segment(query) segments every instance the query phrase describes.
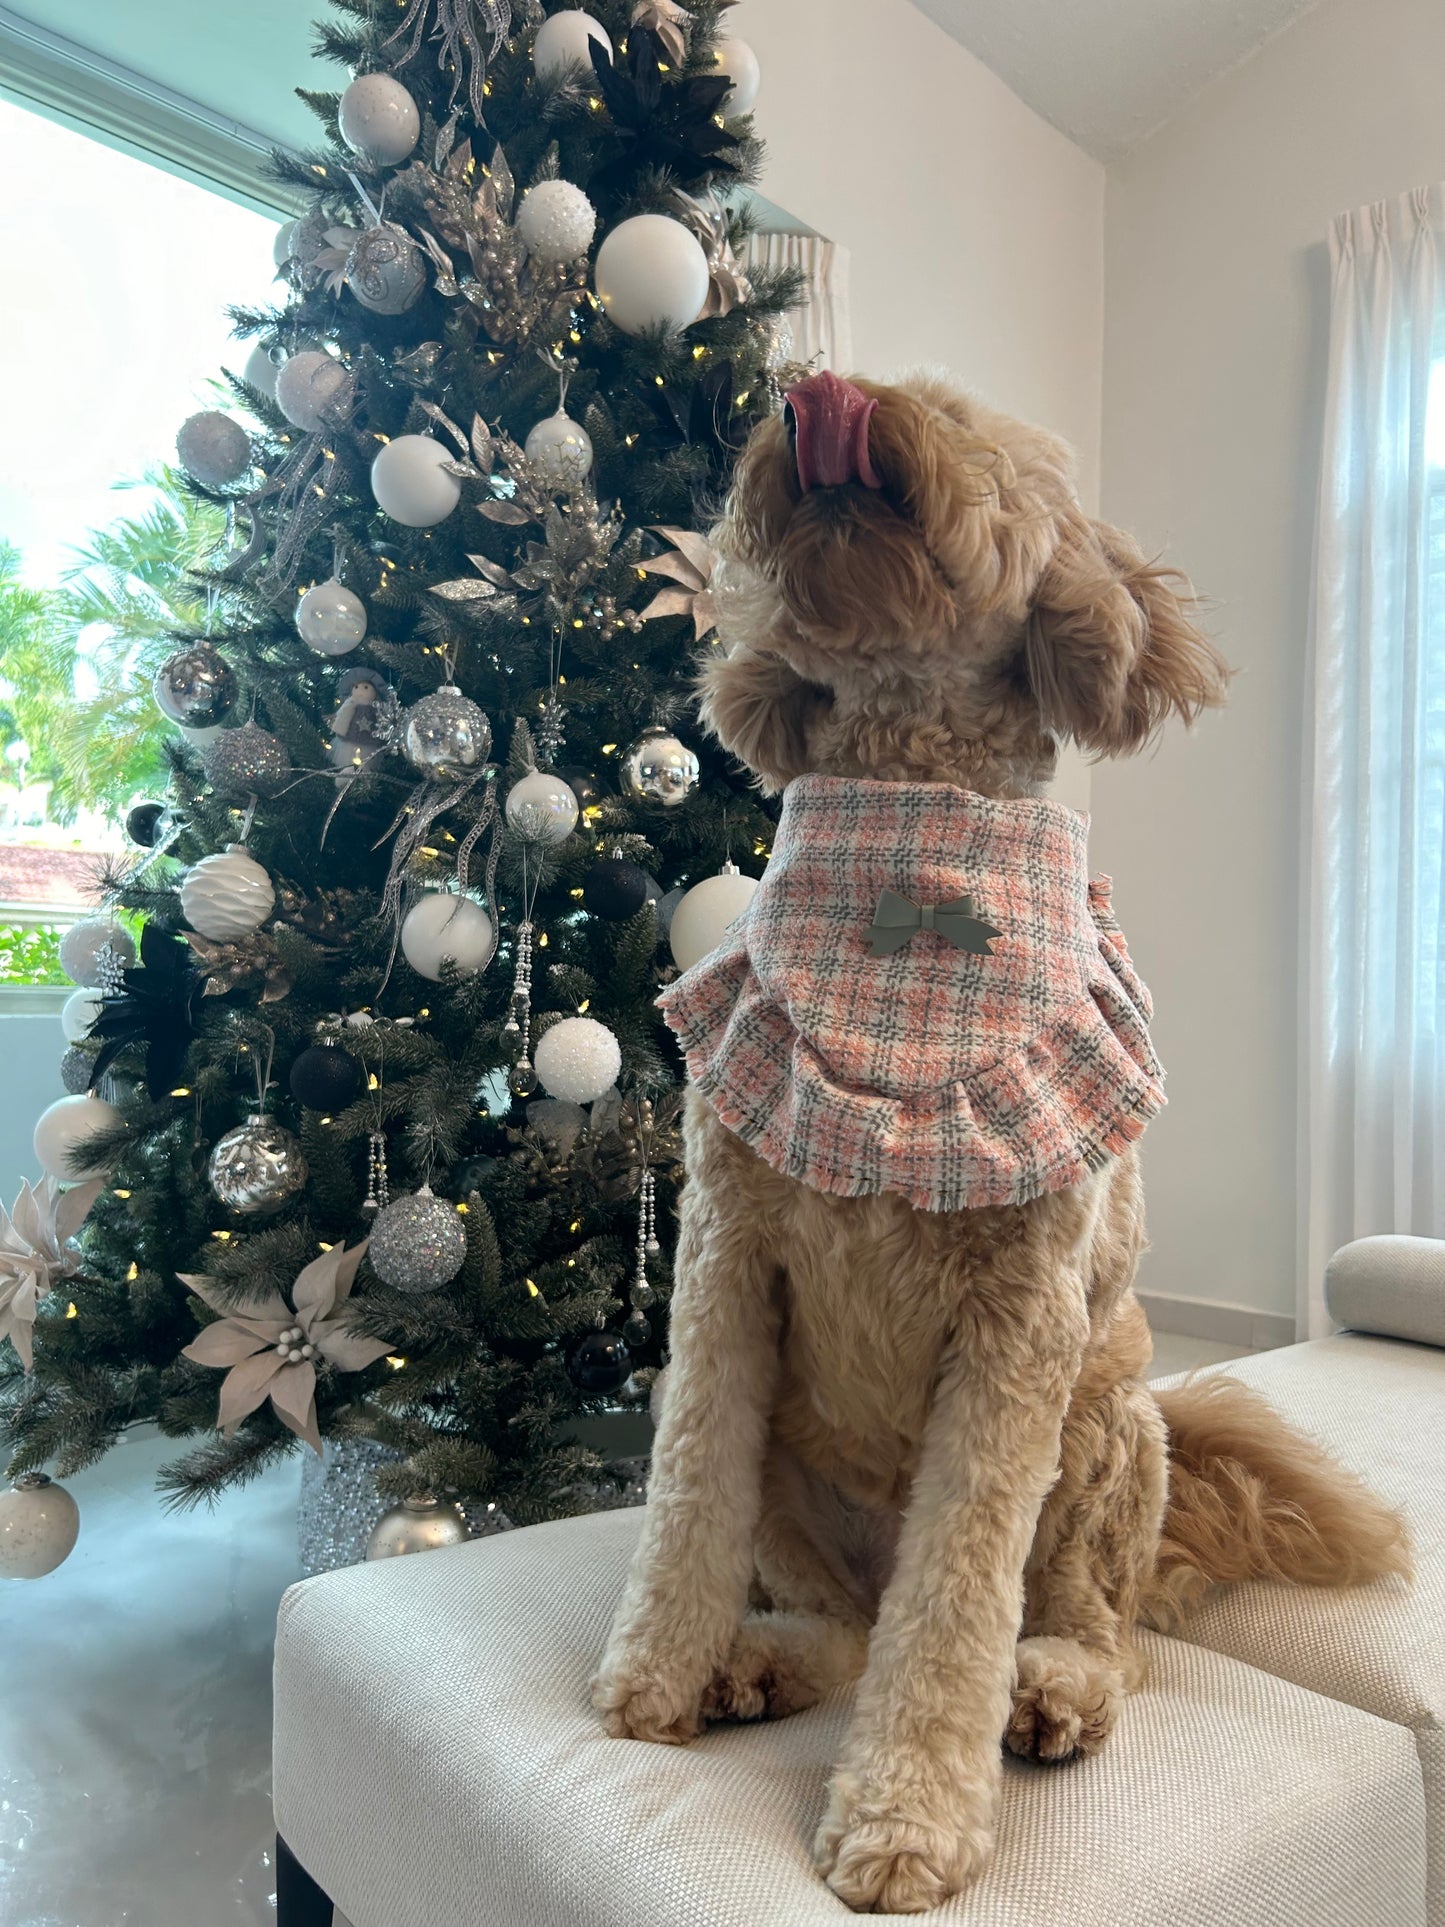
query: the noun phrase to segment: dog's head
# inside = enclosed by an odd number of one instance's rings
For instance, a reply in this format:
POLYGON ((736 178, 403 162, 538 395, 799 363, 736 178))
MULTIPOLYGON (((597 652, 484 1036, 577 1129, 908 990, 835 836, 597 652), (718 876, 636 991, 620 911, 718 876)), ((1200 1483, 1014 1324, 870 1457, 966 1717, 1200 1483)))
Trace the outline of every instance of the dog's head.
POLYGON ((1149 562, 1131 538, 1083 514, 1074 495, 1068 450, 1055 438, 990 410, 938 378, 890 386, 820 374, 793 388, 782 413, 757 427, 740 460, 717 540, 721 643, 702 675, 705 722, 771 791, 807 770, 892 777, 957 775, 979 787, 1028 788, 1051 774, 1058 742, 1068 738, 1101 757, 1140 749, 1172 712, 1188 721, 1223 699, 1229 671, 1195 623, 1193 595, 1182 576, 1149 562))

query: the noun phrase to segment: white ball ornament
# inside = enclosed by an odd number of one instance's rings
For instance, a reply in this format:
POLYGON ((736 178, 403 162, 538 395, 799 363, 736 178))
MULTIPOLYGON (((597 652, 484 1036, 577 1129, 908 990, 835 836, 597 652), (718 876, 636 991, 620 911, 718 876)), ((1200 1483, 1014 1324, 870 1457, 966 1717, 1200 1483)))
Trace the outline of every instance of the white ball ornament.
POLYGON ((267 872, 241 845, 235 844, 194 864, 183 880, 180 895, 182 913, 189 927, 202 936, 218 942, 236 941, 259 929, 275 906, 275 892, 267 872))
POLYGON ((596 210, 585 192, 573 182, 561 178, 541 181, 524 193, 516 218, 516 229, 531 259, 544 265, 562 265, 583 256, 590 246, 596 230, 596 210))
POLYGON ((79 1534, 79 1509, 71 1493, 42 1474, 22 1474, 11 1489, 0 1495, 0 1578, 23 1580, 41 1578, 60 1566, 74 1548, 79 1534))
POLYGON ((752 48, 743 41, 729 37, 717 41, 716 57, 719 73, 729 78, 732 83, 730 91, 724 96, 720 110, 725 117, 733 118, 748 114, 752 109, 759 93, 761 75, 758 59, 752 48))
POLYGON ((278 371, 275 388, 275 400, 280 411, 290 423, 306 432, 318 432, 326 423, 328 414, 338 402, 349 381, 347 371, 337 359, 319 350, 305 350, 289 357, 278 371))
POLYGON ((538 422, 530 431, 525 442, 525 455, 554 485, 566 488, 581 487, 591 470, 594 454, 592 441, 583 427, 559 409, 556 413, 538 422))
POLYGON ((297 604, 296 625, 302 640, 318 655, 337 658, 357 647, 367 634, 367 611, 361 599, 336 578, 332 577, 308 589, 297 604))
POLYGON ((61 1027, 67 1043, 74 1045, 86 1038, 91 1025, 100 1014, 102 1006, 102 994, 95 988, 81 988, 68 997, 60 1012, 61 1027))
POLYGON ((698 318, 710 288, 708 264, 702 246, 690 230, 668 216, 648 212, 623 221, 605 236, 594 264, 597 296, 609 319, 626 334, 637 335, 657 329, 677 334, 698 318))
POLYGON ((354 152, 373 165, 396 165, 414 150, 421 133, 421 119, 415 100, 405 86, 389 74, 373 73, 358 77, 343 91, 338 108, 338 126, 344 142, 354 152))
POLYGON ((96 1132, 117 1130, 124 1122, 122 1115, 113 1105, 94 1095, 74 1095, 59 1099, 45 1110, 34 1125, 33 1152, 44 1174, 63 1183, 103 1176, 105 1167, 99 1164, 85 1165, 76 1153, 96 1132))
POLYGON ((599 42, 610 61, 613 56, 613 45, 604 27, 592 16, 581 10, 566 10, 547 17, 537 33, 533 48, 533 64, 538 78, 544 81, 560 81, 570 69, 581 67, 589 76, 592 72, 589 42, 599 42))
POLYGON ((112 916, 102 915, 83 919, 66 930, 60 940, 58 954, 60 967, 73 982, 88 989, 101 988, 105 961, 101 953, 107 950, 121 967, 133 964, 136 952, 133 940, 122 924, 112 916))
POLYGON ((707 878, 684 893, 673 911, 668 938, 677 967, 685 971, 718 948, 731 924, 746 911, 757 888, 758 879, 740 873, 730 862, 719 875, 707 878))
POLYGON ((608 1027, 594 1019, 579 1016, 564 1019, 550 1027, 537 1042, 533 1054, 537 1078, 552 1097, 584 1105, 602 1096, 616 1081, 621 1068, 621 1049, 617 1038, 608 1027))
POLYGON ((505 811, 509 825, 525 842, 552 845, 562 842, 577 825, 579 809, 575 794, 566 782, 551 773, 533 770, 513 785, 506 798, 505 811))
POLYGON ((240 425, 220 410, 204 410, 192 415, 182 425, 176 437, 177 453, 182 466, 195 481, 206 487, 225 487, 238 481, 252 466, 251 440, 240 425))
POLYGON ((274 402, 278 377, 284 357, 279 349, 271 349, 258 342, 252 347, 242 370, 243 379, 267 398, 274 402))
POLYGON ((461 493, 460 481, 442 466, 454 458, 441 443, 425 435, 402 435, 382 446, 371 467, 371 488, 379 507, 392 519, 408 527, 430 527, 444 520, 457 506, 461 493))
POLYGON ((478 974, 490 960, 496 943, 493 922, 481 906, 469 898, 438 892, 423 896, 403 917, 400 940, 403 953, 411 967, 430 981, 441 981, 445 965, 451 965, 461 977, 478 974))

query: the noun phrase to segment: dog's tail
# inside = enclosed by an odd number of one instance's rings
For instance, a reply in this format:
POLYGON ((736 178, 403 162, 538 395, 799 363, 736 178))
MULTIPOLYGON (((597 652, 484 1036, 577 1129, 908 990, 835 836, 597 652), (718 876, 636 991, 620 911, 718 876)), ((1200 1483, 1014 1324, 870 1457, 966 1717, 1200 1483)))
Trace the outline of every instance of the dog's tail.
POLYGON ((1249 1578, 1267 1578, 1323 1587, 1344 1587, 1411 1570, 1410 1546, 1405 1521, 1319 1446, 1290 1427, 1259 1394, 1236 1379, 1222 1373, 1154 1393, 1169 1434, 1169 1497, 1154 1573, 1145 1588, 1140 1610, 1146 1622, 1164 1630, 1174 1627, 1209 1586, 1249 1578))

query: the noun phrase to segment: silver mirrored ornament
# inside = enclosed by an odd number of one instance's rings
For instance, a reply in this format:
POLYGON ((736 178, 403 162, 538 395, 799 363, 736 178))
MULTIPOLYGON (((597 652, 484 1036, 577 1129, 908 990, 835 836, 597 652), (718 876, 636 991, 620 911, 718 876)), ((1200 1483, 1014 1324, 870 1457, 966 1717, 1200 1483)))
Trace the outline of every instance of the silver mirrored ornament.
POLYGON ((506 798, 505 811, 508 824, 525 842, 554 845, 563 841, 576 826, 579 814, 577 799, 571 788, 559 775, 533 770, 513 785, 506 798))
POLYGON ((470 1536, 466 1522, 459 1508, 430 1494, 419 1493, 409 1497, 399 1506, 389 1511, 378 1521, 369 1538, 365 1558, 371 1561, 464 1543, 470 1536))
POLYGON ((333 576, 311 587, 301 596, 296 613, 296 625, 302 640, 318 655, 338 657, 357 647, 366 636, 368 623, 367 610, 360 597, 333 576))
POLYGON ((225 729, 204 748, 201 759, 208 781, 220 794, 237 797, 275 797, 294 774, 288 755, 280 740, 251 721, 235 729, 225 729))
POLYGON ((238 481, 251 468, 252 456, 250 439, 243 428, 229 416, 218 410, 205 410, 192 415, 182 425, 176 437, 177 453, 182 466, 196 482, 208 487, 225 487, 238 481))
POLYGON ((185 728, 197 729, 218 726, 234 706, 238 689, 234 673, 220 652, 209 641, 196 640, 167 659, 155 676, 153 691, 157 704, 169 720, 185 728))
POLYGON ((485 766, 492 744, 491 726, 485 712, 450 683, 412 705, 405 713, 401 744, 407 762, 422 775, 454 781, 479 772, 485 766))
POLYGON ((700 766, 696 754, 667 728, 653 725, 641 733, 624 754, 620 768, 620 781, 624 792, 634 800, 671 808, 681 804, 697 787, 700 777, 700 766))
POLYGON ((346 282, 356 300, 370 311, 387 316, 401 315, 417 301, 426 286, 425 256, 411 237, 387 223, 365 230, 350 249, 345 268, 346 282))
POLYGON ((277 1211, 299 1194, 307 1182, 308 1166, 299 1139, 273 1119, 254 1113, 241 1125, 226 1133, 215 1145, 208 1164, 209 1181, 218 1199, 230 1209, 244 1215, 262 1215, 277 1211))
POLYGON ((390 1203, 377 1215, 371 1231, 367 1255, 372 1268, 382 1282, 400 1291, 419 1295, 434 1291, 449 1283, 461 1268, 466 1256, 466 1238, 462 1219, 451 1202, 434 1196, 426 1186, 415 1194, 390 1203))

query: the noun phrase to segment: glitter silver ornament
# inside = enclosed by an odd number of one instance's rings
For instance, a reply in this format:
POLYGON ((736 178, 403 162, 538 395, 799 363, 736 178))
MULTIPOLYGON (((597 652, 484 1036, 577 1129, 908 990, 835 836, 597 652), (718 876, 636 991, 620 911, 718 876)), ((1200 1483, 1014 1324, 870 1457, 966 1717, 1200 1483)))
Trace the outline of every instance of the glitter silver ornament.
POLYGON ((196 482, 208 487, 225 487, 239 480, 251 468, 252 457, 250 440, 243 428, 229 416, 218 410, 205 410, 192 415, 182 424, 176 439, 177 454, 183 467, 196 482))
POLYGON ((425 256, 411 237, 387 223, 365 230, 354 243, 345 263, 345 279, 356 301, 373 312, 391 317, 402 314, 418 300, 426 285, 425 256))
POLYGON ((201 759, 208 781, 220 794, 238 797, 255 796, 269 798, 278 794, 293 774, 289 756, 278 739, 251 721, 235 729, 225 729, 204 748, 201 759))
MULTIPOLYGON (((378 1493, 376 1479, 379 1470, 402 1462, 404 1454, 373 1439, 325 1438, 322 1455, 303 1453, 297 1519, 298 1552, 302 1576, 309 1577, 363 1561, 371 1533, 391 1506, 378 1493)), ((454 1501, 473 1539, 513 1530, 513 1522, 499 1507, 482 1499, 463 1496, 454 1501)))
POLYGON ((341 412, 350 378, 344 366, 335 358, 320 350, 304 350, 289 357, 278 372, 275 396, 276 405, 288 421, 308 433, 318 432, 341 412))
POLYGON ((89 1088, 91 1074, 95 1057, 73 1044, 64 1053, 60 1066, 61 1081, 67 1093, 74 1095, 84 1094, 89 1088))
POLYGON ((464 1225, 453 1204, 435 1197, 426 1185, 413 1195, 395 1200, 378 1214, 370 1235, 367 1258, 381 1282, 406 1293, 425 1294, 448 1284, 461 1268, 467 1252, 464 1225))
POLYGON ((254 1113, 241 1125, 226 1133, 215 1145, 208 1164, 208 1177, 217 1198, 230 1209, 245 1215, 265 1215, 281 1209, 304 1188, 308 1175, 307 1162, 298 1139, 273 1119, 254 1113))
POLYGON ((428 1493, 419 1493, 409 1497, 399 1506, 387 1512, 377 1524, 368 1541, 365 1559, 371 1561, 465 1543, 470 1536, 465 1519, 457 1506, 428 1493))
POLYGON ((636 801, 656 804, 669 809, 680 804, 697 788, 701 768, 696 754, 668 729, 655 725, 643 731, 624 754, 620 768, 620 780, 624 793, 636 801))
POLYGON ((452 684, 446 684, 408 709, 403 720, 402 747, 408 764, 425 776, 456 782, 483 769, 491 750, 492 733, 486 713, 452 684))
POLYGON ((233 707, 237 692, 236 676, 214 645, 204 640, 194 642, 169 657, 157 673, 152 689, 158 705, 169 720, 187 729, 201 729, 219 725, 233 707))
POLYGON ((579 814, 577 799, 570 786, 559 775, 533 770, 513 785, 506 798, 505 813, 509 825, 525 842, 552 845, 562 842, 576 826, 579 814))
POLYGON ((596 231, 597 212, 585 192, 574 183, 561 178, 539 182, 523 195, 516 217, 516 229, 532 260, 545 265, 563 265, 586 255, 596 231))
POLYGON ((537 422, 527 435, 524 452, 529 460, 553 486, 565 488, 578 488, 584 483, 591 469, 594 457, 593 443, 584 428, 559 408, 556 413, 537 422))

